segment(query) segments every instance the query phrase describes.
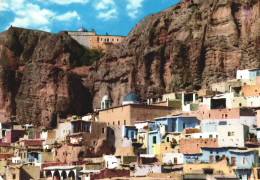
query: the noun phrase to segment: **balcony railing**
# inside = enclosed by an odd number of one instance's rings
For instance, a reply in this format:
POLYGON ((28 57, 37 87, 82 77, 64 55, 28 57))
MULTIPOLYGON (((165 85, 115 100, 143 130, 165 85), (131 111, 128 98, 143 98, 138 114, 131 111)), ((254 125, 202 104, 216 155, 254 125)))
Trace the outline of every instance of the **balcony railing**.
POLYGON ((256 146, 260 145, 260 141, 259 143, 257 138, 246 138, 245 140, 245 144, 248 145, 258 145, 256 146))

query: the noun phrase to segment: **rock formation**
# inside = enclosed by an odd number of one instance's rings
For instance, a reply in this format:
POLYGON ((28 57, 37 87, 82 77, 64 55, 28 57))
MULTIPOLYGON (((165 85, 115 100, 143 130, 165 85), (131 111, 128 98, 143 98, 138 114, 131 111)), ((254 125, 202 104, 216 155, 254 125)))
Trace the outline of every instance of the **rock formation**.
POLYGON ((144 99, 150 97, 161 95, 162 93, 183 90, 190 90, 208 87, 211 83, 223 81, 227 79, 235 78, 237 69, 254 68, 260 68, 260 20, 259 15, 260 4, 258 0, 184 0, 176 5, 156 14, 150 15, 138 23, 120 45, 111 49, 102 60, 93 65, 90 69, 86 83, 88 88, 92 89, 93 97, 93 107, 99 107, 101 98, 106 94, 111 96, 113 106, 121 104, 124 95, 129 93, 131 86, 137 94, 144 99))
POLYGON ((64 32, 57 34, 53 34, 40 31, 35 31, 12 27, 0 34, 0 89, 1 93, 0 98, 0 121, 5 122, 10 120, 14 122, 16 116, 17 123, 31 123, 37 125, 42 125, 46 127, 54 127, 59 117, 63 118, 68 114, 84 114, 92 110, 92 100, 88 90, 82 84, 81 79, 70 72, 71 67, 80 57, 84 52, 84 48, 64 32))
POLYGON ((198 89, 208 87, 211 83, 223 81, 227 79, 235 78, 236 70, 248 68, 260 68, 260 21, 259 14, 260 4, 258 0, 184 0, 176 5, 156 14, 149 15, 135 26, 123 42, 119 45, 111 48, 107 54, 99 61, 95 63, 90 67, 73 67, 81 58, 85 49, 64 32, 53 34, 40 31, 27 30, 18 28, 12 28, 0 34, 0 121, 15 120, 14 115, 19 123, 32 123, 49 127, 55 126, 56 118, 62 118, 68 114, 83 114, 89 112, 92 108, 100 108, 100 101, 104 95, 109 95, 112 100, 112 106, 120 105, 124 97, 130 90, 130 86, 143 99, 150 97, 155 97, 167 92, 198 89))

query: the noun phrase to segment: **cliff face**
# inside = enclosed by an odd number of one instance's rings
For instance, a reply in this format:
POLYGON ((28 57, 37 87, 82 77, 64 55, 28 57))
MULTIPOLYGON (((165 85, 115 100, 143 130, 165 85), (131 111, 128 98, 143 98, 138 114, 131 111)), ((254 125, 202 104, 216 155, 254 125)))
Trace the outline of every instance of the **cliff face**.
POLYGON ((106 94, 110 95, 113 101, 112 105, 117 105, 121 103, 125 94, 129 93, 131 86, 140 97, 145 98, 156 96, 163 93, 178 90, 188 90, 204 88, 215 82, 223 81, 227 79, 235 78, 236 70, 248 68, 260 68, 260 25, 259 12, 260 4, 258 0, 183 0, 182 2, 159 13, 148 16, 137 24, 122 43, 118 46, 111 49, 102 60, 93 65, 88 74, 85 83, 92 91, 94 96, 93 103, 93 107, 99 107, 101 98, 106 94))
POLYGON ((13 115, 19 123, 32 123, 49 127, 55 125, 57 116, 62 118, 69 114, 84 114, 90 111, 91 107, 100 108, 100 102, 103 96, 107 94, 111 97, 113 106, 120 105, 124 97, 129 92, 131 87, 143 99, 160 95, 164 93, 173 91, 198 89, 207 87, 212 83, 234 78, 237 69, 254 68, 260 68, 260 21, 259 14, 260 4, 258 0, 183 0, 182 2, 161 12, 148 16, 137 24, 121 44, 112 48, 101 60, 88 67, 72 68, 80 60, 85 52, 80 45, 64 32, 57 34, 51 34, 46 32, 12 28, 0 34, 0 122, 14 120, 13 115))
POLYGON ((82 80, 70 72, 71 66, 84 53, 84 49, 66 33, 52 34, 40 31, 35 31, 17 28, 12 28, 0 34, 0 62, 1 66, 0 73, 0 116, 1 122, 12 121, 16 115, 17 123, 32 123, 36 125, 42 125, 48 127, 52 127, 56 125, 57 116, 62 118, 69 114, 84 114, 91 111, 92 104, 92 100, 88 90, 82 84, 82 80))

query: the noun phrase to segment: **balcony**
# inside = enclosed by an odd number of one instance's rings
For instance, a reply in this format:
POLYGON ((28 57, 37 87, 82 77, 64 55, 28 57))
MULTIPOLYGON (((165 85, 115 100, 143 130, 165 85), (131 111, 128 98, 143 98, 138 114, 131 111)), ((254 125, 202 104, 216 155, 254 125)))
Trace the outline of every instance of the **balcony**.
POLYGON ((245 140, 245 144, 248 146, 259 146, 260 145, 260 141, 259 143, 258 140, 255 138, 246 138, 245 140))

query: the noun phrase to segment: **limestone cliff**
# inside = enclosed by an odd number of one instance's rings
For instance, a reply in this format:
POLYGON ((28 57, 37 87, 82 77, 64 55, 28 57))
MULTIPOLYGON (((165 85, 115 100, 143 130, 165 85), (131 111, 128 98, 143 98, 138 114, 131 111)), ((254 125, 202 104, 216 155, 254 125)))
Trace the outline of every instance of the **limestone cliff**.
POLYGON ((110 95, 113 101, 112 105, 119 105, 122 101, 123 96, 130 91, 131 86, 141 98, 146 98, 158 95, 167 92, 186 89, 187 90, 198 89, 206 87, 215 82, 223 81, 227 79, 235 78, 236 69, 255 68, 260 68, 260 13, 259 15, 260 4, 258 0, 184 0, 176 5, 156 14, 150 15, 138 23, 120 45, 111 49, 102 60, 93 65, 88 74, 85 83, 92 91, 94 97, 93 102, 94 107, 99 107, 101 98, 106 94, 110 95))

